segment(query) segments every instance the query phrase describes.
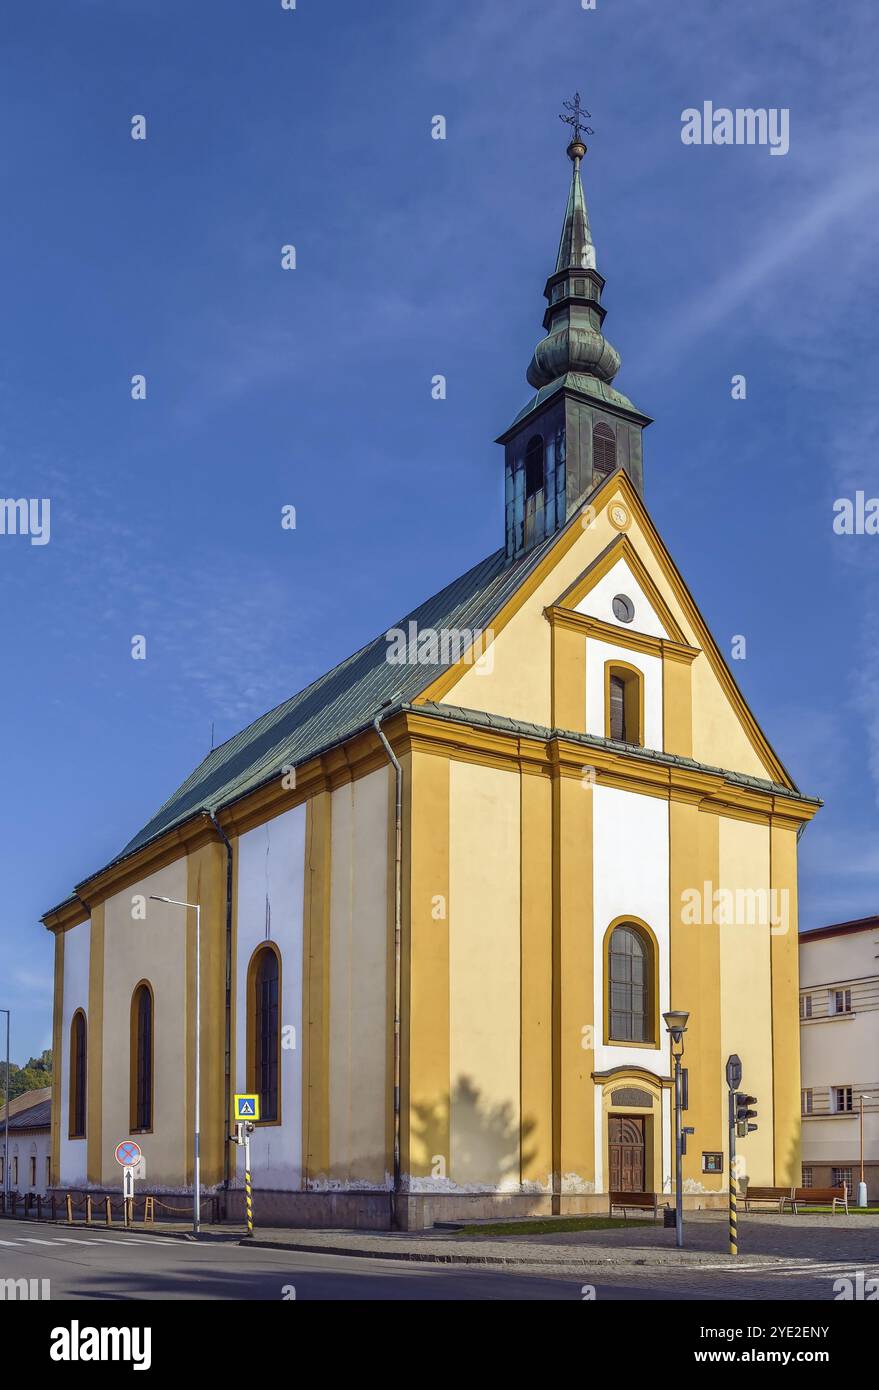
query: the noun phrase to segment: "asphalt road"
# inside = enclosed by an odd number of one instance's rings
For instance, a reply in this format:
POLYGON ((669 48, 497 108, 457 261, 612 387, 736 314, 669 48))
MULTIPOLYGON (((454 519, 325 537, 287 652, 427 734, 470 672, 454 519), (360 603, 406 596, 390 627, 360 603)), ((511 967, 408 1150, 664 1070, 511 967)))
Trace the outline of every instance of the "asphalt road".
POLYGON ((745 1268, 596 1267, 592 1274, 489 1270, 471 1267, 449 1268, 370 1258, 292 1252, 214 1242, 197 1245, 175 1239, 93 1230, 86 1232, 0 1219, 0 1279, 48 1280, 51 1300, 227 1299, 232 1300, 377 1300, 558 1301, 651 1299, 672 1300, 789 1300, 830 1301, 837 1297, 833 1283, 862 1269, 865 1279, 879 1278, 879 1259, 875 1264, 797 1259, 745 1268))

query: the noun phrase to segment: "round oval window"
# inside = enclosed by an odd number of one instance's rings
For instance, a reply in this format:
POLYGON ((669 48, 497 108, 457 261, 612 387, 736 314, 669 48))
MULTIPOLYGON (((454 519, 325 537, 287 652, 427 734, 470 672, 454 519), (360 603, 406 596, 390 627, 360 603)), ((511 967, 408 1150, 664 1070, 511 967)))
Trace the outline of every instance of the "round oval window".
POLYGON ((614 614, 618 621, 626 623, 632 622, 634 615, 634 606, 631 600, 625 595, 619 594, 614 597, 612 605, 614 614))

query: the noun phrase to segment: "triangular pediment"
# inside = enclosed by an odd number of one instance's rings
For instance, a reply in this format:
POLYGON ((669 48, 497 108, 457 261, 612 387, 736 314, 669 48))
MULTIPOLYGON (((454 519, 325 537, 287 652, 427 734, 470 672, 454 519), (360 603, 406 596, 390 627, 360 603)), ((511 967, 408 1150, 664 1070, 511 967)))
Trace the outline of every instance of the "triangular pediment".
POLYGON ((612 611, 616 594, 627 595, 636 610, 629 631, 662 648, 673 646, 693 665, 693 755, 701 761, 746 775, 766 778, 795 790, 795 785, 751 712, 686 584, 664 544, 642 500, 625 472, 619 468, 589 497, 580 514, 573 515, 491 619, 488 636, 489 660, 476 665, 466 660, 454 664, 423 690, 417 701, 439 701, 544 725, 551 725, 551 621, 559 609, 577 616, 574 621, 622 632, 624 626, 612 611))

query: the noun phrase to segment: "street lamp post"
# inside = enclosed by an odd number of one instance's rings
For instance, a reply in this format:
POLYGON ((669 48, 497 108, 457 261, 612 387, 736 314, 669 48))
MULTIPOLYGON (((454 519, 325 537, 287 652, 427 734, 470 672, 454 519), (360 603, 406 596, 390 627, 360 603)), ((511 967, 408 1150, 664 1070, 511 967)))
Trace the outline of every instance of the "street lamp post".
POLYGON ((662 1015, 671 1039, 674 1063, 675 1107, 675 1154, 676 1176, 676 1247, 681 1248, 683 1244, 682 1177, 682 1158, 683 1150, 681 1061, 684 1049, 683 1035, 686 1031, 689 1015, 688 1011, 670 1011, 662 1015))
POLYGON ((860 1164, 860 1179, 859 1183, 857 1205, 861 1207, 867 1207, 867 1189, 865 1179, 864 1129, 864 1102, 871 1098, 870 1094, 862 1093, 859 1098, 860 1164))
POLYGON ((194 1118, 193 1236, 197 1239, 200 1233, 200 904, 194 904, 157 895, 150 895, 151 900, 162 902, 195 911, 196 915, 195 960, 195 1017, 194 1118))
POLYGON ((4 1198, 3 1207, 4 1215, 7 1215, 9 1191, 9 1117, 10 1099, 9 1095, 10 1079, 10 1025, 11 1013, 9 1009, 0 1009, 0 1013, 4 1013, 7 1019, 6 1032, 5 1090, 4 1091, 5 1105, 4 1109, 5 1121, 3 1180, 3 1194, 4 1198))

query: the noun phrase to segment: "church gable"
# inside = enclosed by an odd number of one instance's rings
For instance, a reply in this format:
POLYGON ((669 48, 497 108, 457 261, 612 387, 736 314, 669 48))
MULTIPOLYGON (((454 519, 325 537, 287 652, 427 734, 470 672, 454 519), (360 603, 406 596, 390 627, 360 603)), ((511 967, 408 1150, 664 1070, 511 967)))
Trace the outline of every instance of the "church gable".
POLYGON ((488 625, 482 639, 482 660, 456 663, 424 691, 418 702, 431 700, 551 728, 609 738, 792 787, 792 783, 738 689, 707 626, 628 477, 620 469, 604 483, 559 534, 551 548, 488 625), (611 714, 628 703, 628 728, 611 714))

